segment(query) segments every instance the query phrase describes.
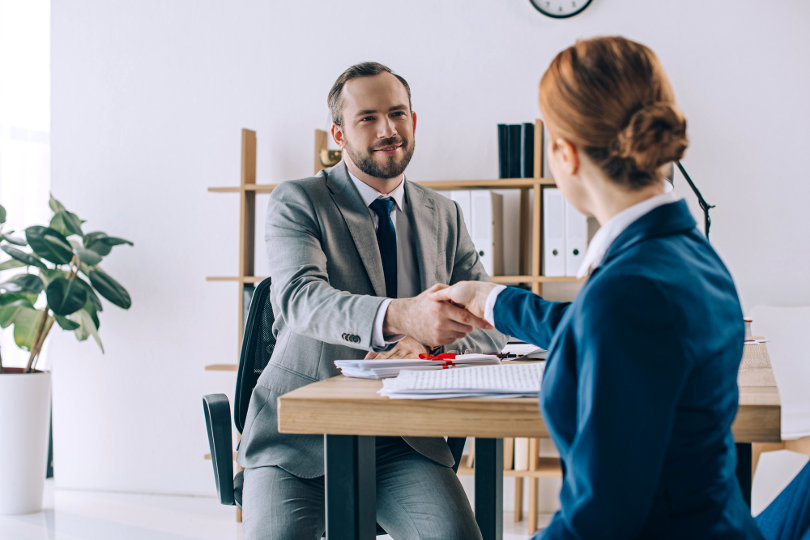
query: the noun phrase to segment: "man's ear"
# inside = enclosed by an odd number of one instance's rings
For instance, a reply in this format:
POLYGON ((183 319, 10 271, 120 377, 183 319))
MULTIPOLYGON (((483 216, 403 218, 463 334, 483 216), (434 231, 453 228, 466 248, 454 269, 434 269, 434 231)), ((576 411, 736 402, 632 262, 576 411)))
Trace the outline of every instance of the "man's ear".
POLYGON ((565 173, 572 176, 577 173, 580 164, 577 147, 572 143, 566 139, 560 137, 554 140, 552 147, 552 151, 556 152, 559 159, 559 162, 564 169, 565 173))
POLYGON ((415 112, 412 112, 413 131, 415 133, 417 121, 417 116, 415 112))
POLYGON ((339 147, 339 148, 343 149, 345 145, 345 141, 342 129, 341 127, 334 123, 333 123, 331 127, 331 134, 334 141, 339 147))

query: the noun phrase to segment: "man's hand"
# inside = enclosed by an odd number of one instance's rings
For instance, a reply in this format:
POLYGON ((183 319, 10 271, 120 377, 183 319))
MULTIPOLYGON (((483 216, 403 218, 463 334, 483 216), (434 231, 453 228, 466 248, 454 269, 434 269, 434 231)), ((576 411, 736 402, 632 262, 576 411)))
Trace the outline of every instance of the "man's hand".
POLYGON ((476 317, 483 318, 486 304, 487 297, 496 284, 488 282, 474 281, 462 281, 451 286, 442 288, 431 294, 432 298, 436 300, 450 302, 463 307, 476 317))
POLYGON ((416 297, 395 299, 388 306, 383 325, 384 335, 404 334, 413 338, 420 343, 433 346, 449 344, 464 337, 475 328, 492 329, 491 325, 482 319, 434 294, 449 286, 440 284, 436 284, 416 297))
POLYGON ((410 336, 407 336, 401 340, 390 350, 376 353, 370 351, 364 358, 368 360, 372 359, 407 358, 418 358, 419 354, 428 352, 428 347, 418 342, 410 336))

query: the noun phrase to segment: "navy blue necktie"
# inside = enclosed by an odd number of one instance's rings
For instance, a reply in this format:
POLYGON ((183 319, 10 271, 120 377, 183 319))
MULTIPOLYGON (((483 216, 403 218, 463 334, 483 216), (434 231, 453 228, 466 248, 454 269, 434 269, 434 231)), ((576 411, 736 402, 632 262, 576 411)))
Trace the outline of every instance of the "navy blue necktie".
POLYGON ((384 274, 386 287, 386 296, 390 298, 397 298, 397 255, 396 232, 391 217, 391 210, 394 204, 393 198, 378 198, 371 203, 370 207, 379 217, 379 221, 377 229, 377 241, 380 252, 384 274))

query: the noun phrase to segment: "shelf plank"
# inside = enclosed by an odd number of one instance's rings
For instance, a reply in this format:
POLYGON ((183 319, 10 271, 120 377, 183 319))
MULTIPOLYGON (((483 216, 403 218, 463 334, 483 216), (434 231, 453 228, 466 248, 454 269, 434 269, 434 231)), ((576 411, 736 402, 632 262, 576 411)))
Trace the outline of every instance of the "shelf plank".
POLYGON ((255 283, 259 283, 266 278, 263 276, 207 276, 205 281, 214 282, 228 282, 255 283))
MULTIPOLYGON (((544 185, 555 185, 555 181, 551 178, 505 178, 501 179, 459 180, 417 181, 420 185, 437 190, 472 189, 500 189, 531 188, 544 185)), ((217 193, 233 193, 248 192, 271 193, 278 184, 246 184, 242 186, 225 186, 209 187, 207 191, 217 193)))
POLYGON ((504 276, 491 276, 491 280, 496 283, 506 284, 513 283, 533 283, 556 282, 573 282, 584 281, 579 279, 574 276, 559 276, 551 277, 547 276, 515 275, 506 275, 504 276))
POLYGON ((211 364, 205 366, 205 371, 237 371, 238 369, 237 364, 211 364))
POLYGON ((278 184, 258 184, 250 183, 243 186, 226 186, 210 187, 206 189, 210 192, 219 193, 235 193, 246 192, 269 193, 273 191, 278 184))
POLYGON ((555 181, 550 178, 503 178, 501 179, 464 180, 416 181, 422 186, 437 190, 476 189, 503 189, 526 188, 533 188, 544 185, 555 185, 555 181))

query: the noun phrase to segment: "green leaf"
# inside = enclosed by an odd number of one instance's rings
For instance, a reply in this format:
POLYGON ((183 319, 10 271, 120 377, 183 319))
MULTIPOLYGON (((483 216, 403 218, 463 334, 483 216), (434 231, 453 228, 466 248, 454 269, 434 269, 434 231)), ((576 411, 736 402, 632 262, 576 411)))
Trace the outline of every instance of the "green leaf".
POLYGON ((45 264, 37 257, 33 254, 29 254, 19 249, 4 245, 0 247, 1 249, 13 258, 22 262, 28 266, 36 266, 40 268, 47 268, 45 264))
POLYGON ((106 236, 100 240, 108 245, 113 246, 125 244, 132 246, 134 246, 134 243, 128 240, 118 237, 106 236))
POLYGON ((100 322, 97 314, 99 310, 96 309, 92 302, 89 299, 83 308, 83 310, 88 312, 95 326, 96 330, 98 330, 100 326, 100 322))
POLYGON ((47 260, 56 264, 67 264, 73 259, 73 251, 71 246, 64 235, 53 229, 41 226, 30 226, 25 231, 27 240, 34 253, 47 260))
POLYGON ((0 327, 6 328, 17 319, 16 318, 27 311, 37 311, 31 306, 27 305, 22 301, 0 306, 0 327))
POLYGON ((26 266, 25 263, 15 259, 10 259, 0 264, 0 271, 26 266))
MULTIPOLYGON (((90 284, 89 284, 79 277, 77 277, 76 281, 84 286, 87 292, 88 296, 88 300, 87 304, 84 309, 88 309, 92 314, 103 311, 103 306, 98 296, 93 289, 90 284), (87 306, 91 306, 89 310, 87 306)), ((96 323, 96 327, 98 328, 98 323, 96 323)))
POLYGON ((85 240, 85 247, 96 252, 101 256, 109 255, 111 251, 112 247, 107 244, 100 238, 96 238, 89 241, 85 240))
POLYGON ((109 254, 113 246, 124 244, 134 245, 131 241, 121 238, 115 237, 111 237, 102 232, 97 231, 95 232, 87 233, 84 238, 85 247, 97 252, 100 256, 105 256, 109 254))
POLYGON ((90 336, 92 336, 100 348, 103 354, 104 349, 91 316, 88 312, 83 309, 68 316, 68 319, 79 324, 81 326, 75 330, 75 335, 79 341, 84 341, 90 336))
POLYGON ((5 209, 1 204, 0 206, 0 224, 5 223, 7 214, 5 209))
POLYGON ((20 246, 26 246, 27 242, 23 239, 18 237, 13 237, 8 235, 4 235, 4 239, 8 242, 15 245, 20 246))
POLYGON ((39 323, 43 312, 25 307, 22 307, 16 315, 13 322, 14 326, 14 338, 17 346, 30 351, 33 345, 39 323))
POLYGON ((44 286, 42 280, 39 276, 32 274, 21 274, 3 283, 0 283, 0 290, 4 290, 9 293, 20 293, 37 295, 42 291, 44 286))
POLYGON ((56 269, 46 269, 40 269, 40 276, 42 279, 45 287, 47 287, 53 279, 60 277, 68 278, 69 272, 64 270, 56 269))
POLYGON ((50 194, 49 199, 49 206, 51 210, 55 213, 66 210, 64 206, 50 194))
POLYGON ((87 294, 83 284, 61 277, 57 277, 50 282, 46 290, 47 301, 49 306, 55 314, 65 316, 75 312, 83 307, 87 301, 87 294))
POLYGON ((39 295, 33 295, 21 293, 7 293, 3 294, 0 294, 0 307, 14 303, 33 308, 38 296, 39 295))
POLYGON ((53 213, 54 215, 50 222, 50 227, 66 236, 75 235, 82 235, 81 226, 81 220, 74 214, 68 211, 64 210, 53 213))
POLYGON ((93 287, 100 295, 114 304, 124 309, 128 309, 131 305, 131 299, 129 294, 117 281, 100 269, 93 269, 87 274, 93 287))
POLYGON ((97 252, 90 249, 83 248, 79 247, 81 248, 77 248, 77 254, 81 262, 90 266, 94 266, 98 264, 102 261, 102 256, 97 253, 97 252))
POLYGON ((65 330, 71 331, 80 328, 80 323, 71 320, 65 317, 59 315, 55 315, 55 319, 59 326, 65 330))

